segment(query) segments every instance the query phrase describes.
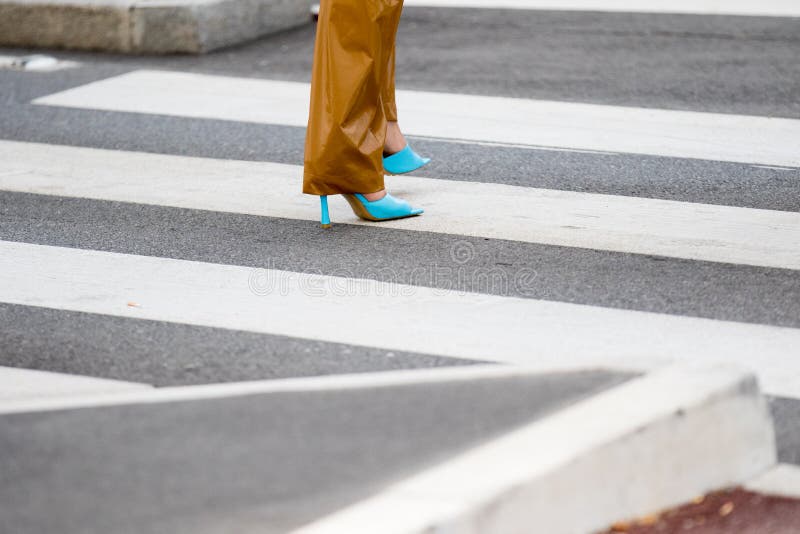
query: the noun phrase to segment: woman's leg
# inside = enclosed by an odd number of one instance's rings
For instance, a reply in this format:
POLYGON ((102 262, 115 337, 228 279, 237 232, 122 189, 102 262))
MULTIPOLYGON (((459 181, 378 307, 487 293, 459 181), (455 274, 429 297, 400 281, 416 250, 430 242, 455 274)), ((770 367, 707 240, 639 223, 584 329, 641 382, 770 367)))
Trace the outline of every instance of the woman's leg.
POLYGON ((396 48, 396 30, 394 36, 391 42, 391 46, 388 57, 385 74, 381 88, 381 95, 384 113, 389 122, 398 122, 398 115, 395 97, 395 70, 396 48))
POLYGON ((396 47, 395 42, 393 39, 387 71, 382 88, 382 98, 384 109, 384 113, 388 121, 387 130, 384 148, 384 155, 389 155, 401 151, 406 145, 406 141, 398 125, 398 116, 395 98, 395 61, 396 47))
POLYGON ((382 160, 387 126, 387 117, 382 92, 393 61, 392 50, 402 7, 402 0, 321 0, 314 55, 309 118, 305 147, 303 192, 311 194, 322 195, 345 193, 381 193, 384 189, 382 160))

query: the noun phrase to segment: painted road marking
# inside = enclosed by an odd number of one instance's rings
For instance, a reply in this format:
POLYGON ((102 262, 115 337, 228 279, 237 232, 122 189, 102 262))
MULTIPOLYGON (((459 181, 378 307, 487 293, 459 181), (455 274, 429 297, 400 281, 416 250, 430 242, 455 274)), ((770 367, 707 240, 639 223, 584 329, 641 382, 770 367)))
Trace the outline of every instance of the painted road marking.
MULTIPOLYGON (((397 91, 397 100, 403 114, 403 126, 407 134, 439 138, 640 154, 796 167, 800 167, 800 120, 794 119, 628 107, 417 91, 397 91)), ((33 103, 57 106, 307 127, 310 85, 305 83, 165 71, 138 70, 35 99, 33 103)))
POLYGON ((800 398, 800 363, 795 354, 800 342, 800 329, 723 321, 529 299, 460 292, 365 280, 59 247, 0 241, 0 300, 9 303, 240 330, 479 360, 521 364, 548 371, 592 367, 646 370, 674 361, 729 361, 756 369, 767 394, 800 398))
MULTIPOLYGON (((427 209, 423 217, 382 223, 382 227, 554 245, 778 268, 800 269, 800 213, 652 199, 412 177, 404 177, 391 184, 393 193, 427 209)), ((6 141, 0 141, 0 157, 9 173, 0 176, 1 190, 147 204, 316 221, 319 202, 300 193, 302 167, 273 163, 236 161, 6 141)), ((340 196, 331 197, 333 223, 372 224, 358 220, 340 196)))

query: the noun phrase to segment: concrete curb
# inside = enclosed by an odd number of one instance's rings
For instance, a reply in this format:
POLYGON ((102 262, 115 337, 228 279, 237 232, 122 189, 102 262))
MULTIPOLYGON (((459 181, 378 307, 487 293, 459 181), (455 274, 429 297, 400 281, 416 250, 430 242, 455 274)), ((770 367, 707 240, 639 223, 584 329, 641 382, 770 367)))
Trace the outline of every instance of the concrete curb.
POLYGON ((745 484, 745 489, 763 494, 783 497, 795 499, 800 499, 800 466, 789 464, 778 464, 767 472, 745 484))
POLYGON ((311 0, 0 0, 0 46, 63 48, 131 53, 202 53, 251 40, 261 36, 309 23, 311 0))
POLYGON ((745 482, 776 463, 773 425, 767 407, 753 375, 737 367, 716 364, 671 367, 629 382, 463 454, 446 463, 397 484, 379 494, 299 530, 295 534, 358 533, 379 530, 384 534, 446 532, 450 534, 585 533, 608 527, 613 522, 662 510, 707 492, 745 482))

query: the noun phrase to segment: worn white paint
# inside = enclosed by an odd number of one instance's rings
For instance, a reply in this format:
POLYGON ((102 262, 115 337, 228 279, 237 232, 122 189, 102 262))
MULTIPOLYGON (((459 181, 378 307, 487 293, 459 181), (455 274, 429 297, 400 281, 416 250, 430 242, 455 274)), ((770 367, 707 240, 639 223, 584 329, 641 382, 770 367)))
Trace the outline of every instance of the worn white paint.
MULTIPOLYGON (((6 407, 16 403, 54 402, 58 403, 77 396, 104 394, 115 394, 134 391, 151 391, 150 386, 146 384, 82 376, 78 376, 59 373, 0 366, 0 413, 4 412, 6 407)), ((0 283, 0 290, 5 286, 0 283)))
MULTIPOLYGON (((539 373, 539 369, 522 366, 486 365, 475 365, 425 369, 415 369, 281 379, 140 389, 100 388, 79 390, 72 388, 69 396, 51 396, 44 394, 44 387, 51 383, 37 375, 52 374, 35 371, 27 371, 38 376, 28 377, 33 395, 0 397, 0 414, 71 409, 87 407, 188 401, 273 393, 297 393, 317 391, 337 391, 381 388, 402 386, 487 380, 535 375, 539 373)), ((74 384, 89 383, 94 379, 64 374, 63 380, 72 379, 74 384)), ((3 368, 0 368, 0 384, 3 379, 3 368)))

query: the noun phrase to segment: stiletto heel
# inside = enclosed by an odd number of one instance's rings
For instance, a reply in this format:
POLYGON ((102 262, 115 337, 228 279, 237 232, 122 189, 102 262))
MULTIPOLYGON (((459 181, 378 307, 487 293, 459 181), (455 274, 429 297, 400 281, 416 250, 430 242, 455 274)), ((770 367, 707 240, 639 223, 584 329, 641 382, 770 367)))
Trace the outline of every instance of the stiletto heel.
POLYGON ((330 228, 331 226, 327 199, 327 195, 320 195, 321 207, 321 228, 330 228))
POLYGON ((387 174, 396 175, 409 173, 422 167, 431 161, 431 159, 419 156, 407 143, 405 148, 398 152, 390 155, 383 158, 383 164, 384 170, 387 174))

